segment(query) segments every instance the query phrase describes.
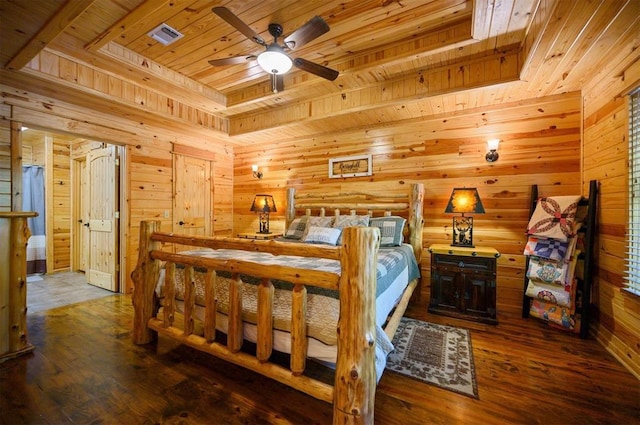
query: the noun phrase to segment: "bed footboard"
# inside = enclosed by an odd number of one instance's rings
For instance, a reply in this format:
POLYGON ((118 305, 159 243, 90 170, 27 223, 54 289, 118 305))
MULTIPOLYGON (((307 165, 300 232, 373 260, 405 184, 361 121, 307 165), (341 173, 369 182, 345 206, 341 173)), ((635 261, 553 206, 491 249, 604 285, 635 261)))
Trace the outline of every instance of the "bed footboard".
POLYGON ((377 249, 381 235, 377 228, 348 228, 343 231, 343 246, 331 248, 302 244, 284 244, 273 241, 244 240, 216 237, 194 237, 160 233, 160 221, 142 221, 140 231, 140 246, 138 264, 132 275, 135 285, 133 294, 134 316, 133 343, 140 344, 151 342, 159 333, 199 350, 262 374, 319 399, 332 403, 334 407, 334 424, 373 424, 376 381, 375 359, 375 310, 377 249), (306 286, 316 286, 340 291, 340 314, 338 322, 337 362, 333 387, 303 375, 307 358, 306 311, 306 286), (238 260, 223 260, 182 255, 160 251, 160 245, 167 242, 203 247, 241 249, 283 255, 332 258, 341 261, 341 274, 304 270, 283 266, 259 266, 238 260), (272 308, 273 286, 269 279, 285 280, 294 284, 292 300, 291 347, 291 361, 289 369, 268 361, 272 348, 272 308), (242 316, 241 273, 261 278, 258 288, 258 310, 256 356, 241 351, 243 325, 242 316), (215 341, 216 299, 214 282, 218 271, 231 272, 227 344, 215 341), (202 336, 193 333, 195 317, 195 281, 193 274, 195 267, 206 269, 204 332, 202 336), (174 322, 174 284, 175 264, 183 264, 185 276, 184 305, 184 322, 180 328, 174 322), (155 293, 162 262, 166 262, 164 315, 158 318, 159 302, 155 293))

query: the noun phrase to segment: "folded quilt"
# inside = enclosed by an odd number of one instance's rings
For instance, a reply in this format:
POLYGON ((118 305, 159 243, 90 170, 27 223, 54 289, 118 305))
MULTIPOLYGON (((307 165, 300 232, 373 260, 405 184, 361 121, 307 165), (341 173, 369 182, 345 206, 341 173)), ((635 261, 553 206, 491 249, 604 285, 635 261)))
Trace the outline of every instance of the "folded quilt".
POLYGON ((527 277, 532 281, 552 285, 564 285, 566 281, 566 277, 569 266, 570 265, 563 262, 557 263, 559 262, 552 261, 537 257, 531 257, 527 273, 527 277))
POLYGON ((567 241, 559 241, 554 239, 550 239, 532 236, 530 236, 524 250, 524 255, 529 256, 534 256, 557 262, 564 260, 568 250, 569 244, 567 241))
POLYGON ((536 300, 554 304, 571 309, 573 308, 573 300, 572 293, 574 285, 561 286, 555 285, 549 285, 542 283, 529 280, 526 291, 526 295, 536 300))
POLYGON ((578 203, 582 196, 557 196, 555 197, 543 197, 538 200, 533 214, 527 227, 527 234, 537 236, 556 239, 562 241, 567 241, 567 239, 575 234, 575 226, 578 203))
POLYGON ((550 324, 554 324, 566 330, 574 330, 576 327, 576 320, 574 316, 568 308, 538 300, 533 300, 530 309, 530 315, 534 317, 548 321, 550 324))

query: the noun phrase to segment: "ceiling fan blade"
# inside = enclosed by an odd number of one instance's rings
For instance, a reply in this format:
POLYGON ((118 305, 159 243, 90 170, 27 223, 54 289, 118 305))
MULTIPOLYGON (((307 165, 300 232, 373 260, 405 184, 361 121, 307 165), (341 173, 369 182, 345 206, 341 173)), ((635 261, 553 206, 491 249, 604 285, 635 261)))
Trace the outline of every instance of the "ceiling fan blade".
POLYGON ((307 22, 284 39, 285 45, 292 50, 298 48, 307 43, 322 35, 330 30, 328 25, 321 16, 316 16, 307 22))
POLYGON ((246 55, 242 56, 238 56, 218 59, 209 60, 208 63, 213 66, 222 66, 238 64, 245 63, 252 60, 256 59, 256 55, 246 55))
POLYGON ((253 41, 263 46, 267 46, 267 44, 263 38, 261 37, 251 28, 236 16, 235 14, 225 7, 215 7, 211 9, 213 12, 248 38, 253 41))
POLYGON ((338 77, 339 73, 338 71, 331 69, 310 61, 301 58, 297 58, 293 60, 293 64, 298 68, 302 70, 306 71, 328 80, 333 81, 338 77))
POLYGON ((273 93, 283 92, 284 88, 284 79, 282 75, 280 74, 270 74, 271 78, 271 84, 273 93))

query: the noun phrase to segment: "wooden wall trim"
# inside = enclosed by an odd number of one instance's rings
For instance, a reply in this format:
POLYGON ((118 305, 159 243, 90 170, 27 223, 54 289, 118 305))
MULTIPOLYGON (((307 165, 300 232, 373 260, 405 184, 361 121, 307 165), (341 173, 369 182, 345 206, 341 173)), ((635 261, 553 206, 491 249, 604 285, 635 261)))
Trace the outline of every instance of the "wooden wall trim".
POLYGON ((215 153, 194 147, 186 146, 177 143, 173 143, 173 153, 176 154, 215 161, 216 157, 215 153))

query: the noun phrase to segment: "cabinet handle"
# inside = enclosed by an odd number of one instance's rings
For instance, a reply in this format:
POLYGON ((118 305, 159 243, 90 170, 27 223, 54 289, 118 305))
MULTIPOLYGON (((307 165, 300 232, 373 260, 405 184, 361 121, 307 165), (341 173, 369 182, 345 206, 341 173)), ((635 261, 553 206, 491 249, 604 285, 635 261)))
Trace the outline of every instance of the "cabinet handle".
POLYGON ((178 224, 182 226, 183 225, 186 223, 182 221, 178 221, 180 222, 178 224))

